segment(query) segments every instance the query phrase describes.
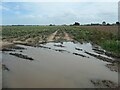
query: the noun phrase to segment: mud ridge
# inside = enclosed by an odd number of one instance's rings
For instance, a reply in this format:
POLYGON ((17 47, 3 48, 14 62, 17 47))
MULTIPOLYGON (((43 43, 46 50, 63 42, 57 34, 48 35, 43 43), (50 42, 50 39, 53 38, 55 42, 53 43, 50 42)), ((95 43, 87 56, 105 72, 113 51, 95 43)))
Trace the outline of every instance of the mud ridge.
POLYGON ((113 59, 111 59, 104 57, 100 55, 96 55, 89 52, 85 51, 85 53, 92 56, 104 61, 112 63, 113 61, 113 59))
POLYGON ((29 57, 26 55, 24 55, 16 53, 8 53, 11 55, 21 58, 31 60, 31 61, 34 60, 33 58, 29 57))
POLYGON ((85 57, 90 58, 86 56, 81 54, 76 53, 72 53, 75 55, 85 57))

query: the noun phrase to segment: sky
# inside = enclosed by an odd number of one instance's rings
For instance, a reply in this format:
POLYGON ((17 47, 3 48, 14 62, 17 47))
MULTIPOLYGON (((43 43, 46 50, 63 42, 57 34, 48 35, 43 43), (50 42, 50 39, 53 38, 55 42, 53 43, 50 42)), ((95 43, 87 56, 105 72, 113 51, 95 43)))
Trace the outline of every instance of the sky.
POLYGON ((75 22, 79 22, 80 24, 97 23, 101 23, 104 21, 108 22, 109 23, 116 23, 114 22, 118 21, 118 2, 4 2, 0 3, 0 12, 2 12, 2 16, 0 19, 3 22, 0 22, 0 24, 5 25, 22 24, 28 25, 26 24, 33 25, 45 25, 54 24, 58 25, 67 24, 72 24, 75 22))

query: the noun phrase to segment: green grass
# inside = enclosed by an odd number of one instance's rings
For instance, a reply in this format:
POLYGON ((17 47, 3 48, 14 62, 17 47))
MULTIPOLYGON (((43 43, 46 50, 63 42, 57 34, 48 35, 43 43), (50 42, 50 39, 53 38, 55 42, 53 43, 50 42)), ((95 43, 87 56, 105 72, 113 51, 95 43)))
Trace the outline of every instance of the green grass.
POLYGON ((19 40, 23 40, 23 41, 29 38, 41 39, 46 40, 47 36, 51 34, 58 29, 52 26, 3 26, 2 29, 2 39, 4 40, 5 39, 9 41, 10 39, 14 39, 15 38, 19 40))
POLYGON ((103 41, 101 44, 101 45, 103 48, 104 49, 111 52, 118 54, 120 54, 120 41, 115 40, 117 41, 113 40, 105 40, 107 41, 103 41))

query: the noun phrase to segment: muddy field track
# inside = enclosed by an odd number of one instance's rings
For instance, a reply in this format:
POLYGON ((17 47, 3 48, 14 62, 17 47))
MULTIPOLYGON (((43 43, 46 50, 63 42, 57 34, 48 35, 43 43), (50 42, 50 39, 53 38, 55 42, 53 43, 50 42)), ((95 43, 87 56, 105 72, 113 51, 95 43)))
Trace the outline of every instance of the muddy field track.
MULTIPOLYGON (((70 26, 21 26, 20 25, 19 30, 17 26, 4 26, 2 32, 3 30, 3 37, 2 39, 0 48, 2 56, 3 63, 2 66, 4 78, 3 80, 4 82, 3 87, 12 87, 16 88, 21 87, 31 88, 35 87, 39 88, 44 87, 54 87, 56 88, 61 87, 65 88, 66 87, 72 87, 84 88, 86 87, 91 88, 89 87, 96 88, 117 88, 118 86, 118 65, 120 64, 119 57, 119 51, 116 50, 117 46, 116 47, 116 42, 118 46, 120 42, 115 39, 117 35, 111 33, 111 31, 106 32, 98 30, 92 27, 90 28, 86 27, 70 26), (110 43, 106 41, 110 41, 111 46, 109 46, 113 49, 106 48, 109 44, 110 43), (115 38, 111 40, 111 37, 115 38), (112 47, 115 46, 115 48, 112 47)), ((111 27, 105 27, 108 28, 113 28, 111 27)))

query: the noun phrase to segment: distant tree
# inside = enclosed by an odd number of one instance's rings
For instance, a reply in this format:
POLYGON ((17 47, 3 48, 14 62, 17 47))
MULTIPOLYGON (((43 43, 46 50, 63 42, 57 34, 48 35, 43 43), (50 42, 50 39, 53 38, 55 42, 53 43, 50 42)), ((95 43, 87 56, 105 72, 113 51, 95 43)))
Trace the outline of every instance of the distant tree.
POLYGON ((103 20, 102 25, 106 25, 106 22, 104 21, 103 20))
POLYGON ((116 25, 120 25, 120 22, 116 22, 116 25))
POLYGON ((79 26, 81 24, 77 22, 76 22, 72 25, 79 26))
POLYGON ((51 23, 49 26, 53 26, 51 23))
POLYGON ((109 22, 108 24, 107 22, 107 26, 110 26, 109 22))
POLYGON ((71 23, 70 26, 73 26, 71 23))

